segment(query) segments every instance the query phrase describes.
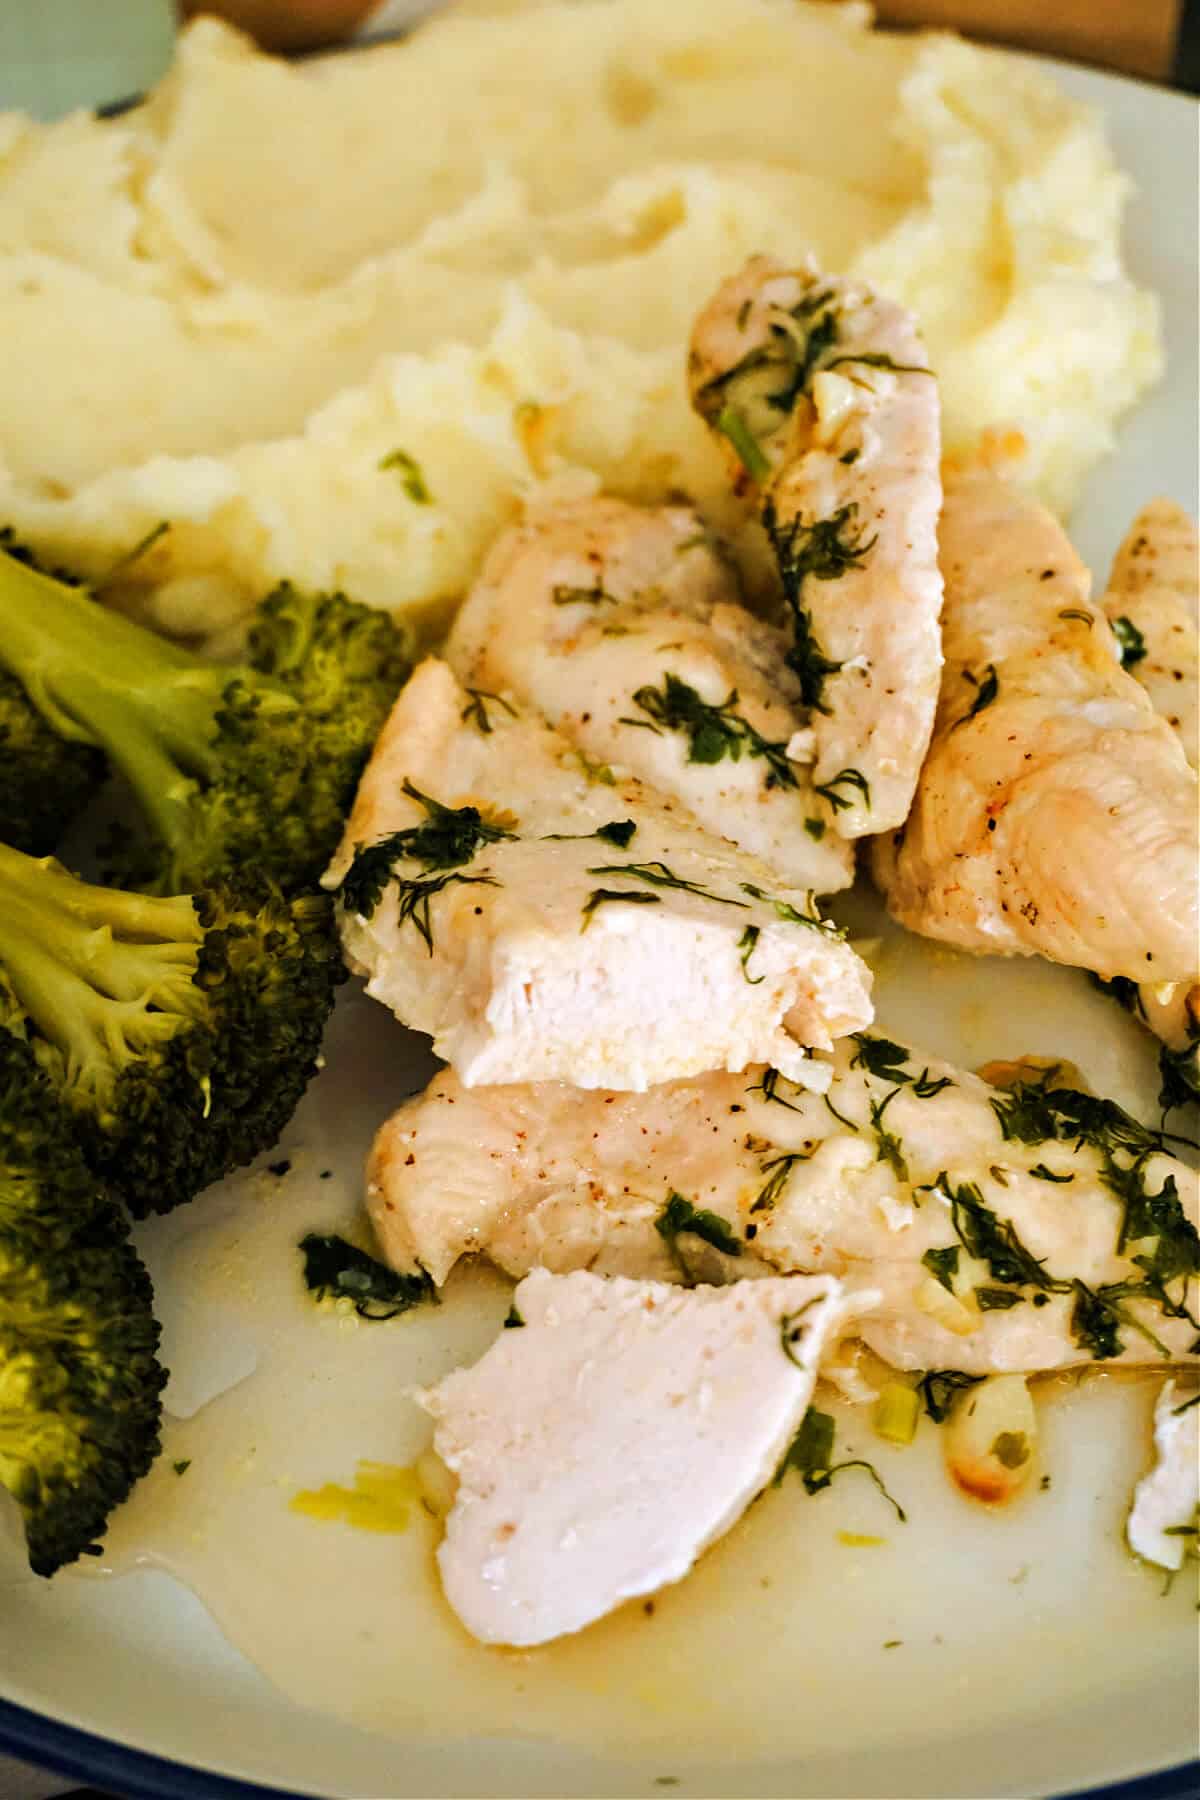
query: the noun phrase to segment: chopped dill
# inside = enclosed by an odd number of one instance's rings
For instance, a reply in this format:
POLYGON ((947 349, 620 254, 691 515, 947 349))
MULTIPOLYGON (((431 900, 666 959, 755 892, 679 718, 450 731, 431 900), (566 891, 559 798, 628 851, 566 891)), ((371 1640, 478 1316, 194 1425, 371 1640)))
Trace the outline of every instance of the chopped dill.
POLYGON ((864 806, 870 807, 870 784, 858 769, 846 768, 825 784, 815 784, 814 791, 825 798, 835 813, 851 808, 855 803, 853 799, 840 791, 844 787, 861 793, 864 806))
POLYGON ((996 1310, 1008 1310, 1024 1301, 1025 1296, 1012 1289, 990 1286, 976 1286, 974 1290, 976 1300, 981 1311, 996 1310))
MULTIPOLYGON (((689 763, 712 765, 726 759, 737 762, 745 752, 750 759, 763 758, 769 767, 767 786, 797 787, 796 774, 786 755, 786 742, 768 740, 736 710, 739 696, 735 688, 719 706, 703 700, 696 690, 672 673, 666 672, 660 689, 646 684, 634 692, 633 703, 646 714, 655 729, 685 733, 689 741, 689 763)), ((641 725, 642 721, 624 719, 620 722, 641 725)))
POLYGON ((517 710, 506 698, 494 693, 469 687, 464 690, 469 697, 467 706, 463 709, 460 718, 462 723, 471 722, 482 735, 490 735, 494 729, 485 704, 491 703, 499 707, 514 719, 519 717, 517 710))
POLYGON ((420 466, 412 456, 402 449, 396 448, 381 458, 377 466, 382 471, 396 470, 400 472, 403 490, 415 504, 427 505, 432 503, 432 496, 427 486, 420 466))
POLYGON ((745 979, 751 985, 758 985, 764 980, 764 976, 752 977, 749 972, 748 963, 757 946, 761 934, 759 926, 747 925, 738 944, 742 971, 745 979))
POLYGON ((350 1298, 359 1317, 374 1321, 389 1320, 424 1302, 438 1302, 433 1279, 424 1271, 414 1275, 395 1271, 337 1235, 308 1233, 298 1245, 304 1258, 303 1278, 307 1289, 317 1297, 350 1298))
POLYGON ((1117 645, 1119 661, 1124 668, 1130 669, 1146 657, 1147 650, 1144 636, 1137 626, 1126 616, 1121 616, 1111 621, 1111 626, 1117 645))
POLYGON ((922 1265, 927 1268, 937 1282, 948 1292, 954 1293, 954 1279, 957 1274, 960 1255, 960 1246, 954 1245, 943 1248, 926 1250, 921 1259, 922 1265))
POLYGON ((784 1187, 792 1169, 798 1163, 809 1160, 812 1152, 783 1152, 761 1164, 761 1173, 768 1178, 749 1209, 753 1213, 769 1210, 773 1207, 784 1187))
POLYGON ((811 615, 803 603, 803 589, 807 580, 835 581, 863 563, 877 539, 864 537, 862 529, 856 526, 858 504, 850 501, 827 518, 805 522, 801 513, 784 525, 780 525, 773 499, 768 499, 763 509, 763 522, 777 559, 785 596, 792 615, 794 644, 786 660, 799 679, 803 703, 825 713, 821 697, 825 680, 843 666, 827 657, 813 635, 811 615))
POLYGON ((900 1522, 906 1522, 907 1514, 886 1487, 874 1466, 863 1459, 851 1459, 835 1464, 833 1457, 836 1426, 833 1417, 810 1406, 792 1443, 781 1462, 773 1483, 779 1486, 789 1469, 794 1469, 800 1476, 807 1494, 813 1495, 829 1487, 837 1474, 860 1467, 868 1474, 882 1495, 895 1510, 900 1522))
POLYGON ((782 922, 796 924, 819 930, 827 935, 840 937, 844 934, 832 921, 822 919, 817 914, 801 912, 789 902, 769 895, 755 884, 743 882, 739 884, 741 891, 771 907, 775 914, 782 922))
POLYGON ((596 910, 604 904, 620 902, 636 905, 660 904, 660 895, 599 888, 592 892, 582 909, 583 923, 581 931, 587 929, 596 910))
POLYGON ((674 1189, 654 1223, 656 1232, 662 1238, 678 1267, 687 1280, 692 1280, 691 1271, 681 1253, 677 1241, 681 1234, 691 1234, 718 1251, 731 1256, 740 1256, 744 1247, 725 1218, 710 1210, 697 1208, 674 1189))
MULTIPOLYGON (((514 830, 487 819, 476 806, 450 808, 419 790, 406 778, 401 790, 424 808, 428 818, 421 824, 399 830, 370 845, 359 845, 340 887, 340 898, 346 910, 370 919, 393 875, 397 860, 412 859, 429 871, 459 868, 470 862, 483 846, 515 837, 514 830)), ((400 882, 401 888, 420 884, 400 882)))
POLYGON ((678 876, 662 861, 657 859, 646 863, 631 863, 623 865, 602 865, 588 868, 586 873, 598 875, 623 875, 657 887, 674 889, 724 905, 747 910, 745 902, 714 894, 699 884, 678 876))
POLYGON ((898 1135, 887 1130, 883 1124, 883 1116, 888 1106, 901 1090, 898 1085, 879 1103, 872 1098, 868 1099, 869 1121, 877 1141, 876 1161, 886 1162, 899 1181, 907 1183, 909 1179, 908 1167, 904 1156, 902 1143, 898 1135))
POLYGON ((998 695, 999 689, 998 676, 994 665, 989 662, 981 679, 969 671, 963 670, 963 679, 976 688, 975 697, 968 711, 956 723, 956 728, 974 718, 994 702, 998 695))
MULTIPOLYGON (((765 1102, 774 1103, 794 1112, 801 1113, 804 1109, 783 1098, 778 1091, 779 1082, 788 1078, 782 1076, 778 1069, 768 1066, 764 1071, 762 1079, 746 1089, 747 1094, 761 1093, 765 1102)), ((795 1084, 791 1084, 797 1092, 803 1091, 795 1084)))
POLYGON ((917 1384, 917 1391, 921 1396, 927 1414, 936 1425, 946 1421, 958 1393, 979 1383, 984 1377, 953 1370, 928 1371, 917 1384))
POLYGON ((820 841, 825 836, 826 825, 824 820, 814 817, 806 817, 804 824, 805 831, 816 841, 820 841))
POLYGON ((433 943, 430 904, 433 897, 454 885, 487 885, 495 887, 502 885, 492 876, 468 876, 453 871, 417 880, 397 880, 398 903, 397 920, 398 926, 411 921, 426 944, 429 954, 433 955, 433 943))

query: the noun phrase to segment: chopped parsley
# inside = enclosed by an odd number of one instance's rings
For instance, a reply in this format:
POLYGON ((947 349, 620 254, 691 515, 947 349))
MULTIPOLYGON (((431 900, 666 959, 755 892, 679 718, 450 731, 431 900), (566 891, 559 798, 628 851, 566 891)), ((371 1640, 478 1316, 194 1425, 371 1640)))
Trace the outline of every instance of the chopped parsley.
POLYGON ((397 448, 385 455, 378 463, 380 471, 399 470, 404 491, 414 503, 423 505, 432 504, 432 496, 425 482, 421 468, 414 458, 403 449, 397 448))
POLYGON ((815 784, 814 791, 824 797, 835 813, 851 808, 855 803, 853 798, 842 792, 843 787, 854 790, 861 794, 863 805, 870 808, 870 784, 858 769, 848 768, 843 770, 827 783, 815 784))
POLYGON ((1121 616, 1111 621, 1111 626, 1117 645, 1119 661, 1124 668, 1131 669, 1146 656, 1147 650, 1144 636, 1137 626, 1126 616, 1121 616))
POLYGON ((467 687, 465 691, 469 697, 467 705, 459 716, 463 723, 470 721, 482 735, 490 735, 494 729, 487 711, 487 702, 499 707, 515 720, 519 715, 516 708, 506 699, 496 693, 467 687))
POLYGON ((559 607, 576 604, 584 604, 593 606, 618 604, 617 600, 605 591, 598 582, 590 588, 563 584, 555 585, 552 590, 552 603, 559 607))
POLYGON ((745 929, 739 942, 740 958, 743 976, 750 985, 758 985, 764 980, 764 976, 754 977, 750 975, 748 966, 750 958, 756 949, 761 932, 759 926, 749 925, 745 929))
POLYGON ((761 1164, 761 1173, 768 1178, 749 1209, 753 1213, 771 1209, 782 1191, 793 1167, 798 1163, 809 1159, 811 1152, 783 1152, 761 1164))
MULTIPOLYGON (((711 765, 726 759, 738 762, 744 753, 751 759, 762 758, 769 770, 766 786, 797 787, 796 772, 786 756, 786 741, 769 741, 736 710, 739 696, 735 688, 719 706, 703 700, 697 691, 674 674, 666 672, 660 689, 646 684, 634 692, 633 703, 647 715, 653 729, 684 733, 689 741, 688 763, 711 765)), ((644 726, 644 721, 623 719, 620 723, 644 726)))
POLYGON ((957 1275, 960 1252, 960 1246, 954 1245, 943 1248, 926 1250, 921 1259, 922 1265, 928 1269, 936 1281, 950 1293, 954 1292, 954 1279, 957 1275))
MULTIPOLYGON (((424 808, 428 818, 420 825, 401 829, 371 845, 359 845, 339 891, 345 909, 369 919, 377 907, 400 859, 414 859, 428 871, 457 869, 470 862, 483 846, 516 836, 512 829, 487 818, 474 806, 450 808, 420 791, 406 778, 402 791, 424 808)), ((450 883, 445 877, 439 883, 399 882, 402 899, 401 919, 416 916, 420 910, 428 924, 428 897, 450 883), (404 902, 405 891, 411 891, 407 906, 404 902)), ((497 885, 491 877, 453 878, 460 881, 471 880, 497 885)))
POLYGON ((792 1443, 781 1462, 774 1478, 775 1485, 779 1485, 789 1470, 794 1469, 800 1476, 807 1494, 813 1495, 830 1486, 835 1476, 850 1469, 861 1468, 868 1474, 882 1495, 895 1510, 900 1522, 906 1522, 907 1514, 888 1490, 873 1465, 862 1459, 849 1459, 836 1464, 833 1459, 836 1428, 833 1416, 810 1406, 792 1443))
POLYGON ((917 1391, 921 1396, 927 1414, 934 1423, 941 1424, 946 1420, 958 1393, 979 1383, 984 1377, 952 1370, 928 1371, 917 1384, 917 1391))
POLYGON ((866 539, 857 524, 857 503, 851 501, 826 518, 805 522, 801 513, 784 525, 780 524, 772 498, 763 507, 763 523, 777 557, 784 593, 792 615, 794 643, 785 661, 799 679, 802 702, 818 711, 829 712, 821 698, 826 677, 839 671, 843 665, 828 658, 813 635, 811 616, 801 598, 807 580, 835 581, 864 562, 877 538, 866 539))
POLYGON ((747 903, 711 893, 701 885, 678 876, 661 860, 654 860, 643 864, 603 865, 588 868, 586 873, 598 875, 623 875, 657 887, 674 889, 721 904, 745 910, 747 903))
POLYGON ((308 1290, 317 1297, 350 1298, 358 1316, 374 1321, 391 1319, 426 1301, 438 1301, 432 1278, 424 1270, 415 1275, 399 1273, 336 1235, 309 1233, 302 1239, 299 1247, 304 1257, 303 1277, 308 1290))
POLYGON ((963 679, 976 688, 975 697, 969 709, 956 723, 956 728, 974 718, 994 702, 998 695, 999 689, 998 676, 994 665, 989 662, 981 679, 969 671, 963 670, 963 679))
POLYGON ((744 1247, 725 1218, 710 1210, 697 1208, 678 1192, 672 1190, 663 1209, 655 1221, 655 1230, 664 1241, 673 1258, 687 1280, 691 1281, 691 1272, 681 1254, 677 1240, 681 1234, 691 1234, 718 1251, 731 1256, 740 1256, 744 1247))
POLYGON ((619 902, 635 905, 659 904, 661 899, 660 895, 599 888, 592 892, 582 909, 583 923, 581 930, 586 930, 596 910, 602 905, 619 902))

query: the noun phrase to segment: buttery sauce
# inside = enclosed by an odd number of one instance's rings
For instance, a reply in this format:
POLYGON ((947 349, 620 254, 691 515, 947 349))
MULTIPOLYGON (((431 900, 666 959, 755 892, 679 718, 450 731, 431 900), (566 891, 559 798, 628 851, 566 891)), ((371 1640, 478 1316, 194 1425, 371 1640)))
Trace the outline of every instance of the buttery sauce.
MULTIPOLYGON (((811 1498, 794 1475, 764 1495, 683 1583, 555 1645, 524 1653, 488 1651, 467 1637, 441 1598, 434 1555, 440 1528, 422 1503, 412 1468, 432 1430, 408 1391, 479 1355, 501 1326, 510 1285, 484 1266, 459 1270, 438 1305, 376 1324, 313 1302, 303 1289, 298 1241, 311 1228, 365 1238, 360 1216, 361 1160, 375 1126, 428 1072, 417 1043, 359 994, 347 995, 332 1026, 327 1065, 270 1164, 138 1233, 155 1280, 171 1372, 163 1457, 112 1522, 102 1558, 81 1568, 94 1579, 162 1569, 194 1591, 237 1649, 298 1703, 406 1740, 515 1731, 683 1769, 768 1754, 772 1759, 836 1754, 851 1724, 893 1748, 1112 1693, 1114 1706, 1128 1680, 1130 1645, 1166 1666, 1194 1653, 1187 1577, 1164 1599, 1161 1573, 1138 1565, 1124 1548, 1123 1525, 1134 1483, 1148 1464, 1156 1374, 1056 1378, 1038 1385, 1038 1466, 1019 1499, 1000 1511, 969 1502, 946 1477, 941 1432, 923 1418, 914 1444, 900 1449, 874 1435, 869 1411, 820 1398, 837 1419, 839 1457, 867 1457, 908 1515, 902 1524, 868 1476, 851 1470, 811 1498)), ((1071 1058, 1093 1085, 1152 1117, 1156 1082, 1152 1045, 1079 976, 1038 964, 988 964, 897 935, 858 894, 839 910, 856 929, 873 933, 880 1026, 967 1064, 1025 1052, 1071 1058)))

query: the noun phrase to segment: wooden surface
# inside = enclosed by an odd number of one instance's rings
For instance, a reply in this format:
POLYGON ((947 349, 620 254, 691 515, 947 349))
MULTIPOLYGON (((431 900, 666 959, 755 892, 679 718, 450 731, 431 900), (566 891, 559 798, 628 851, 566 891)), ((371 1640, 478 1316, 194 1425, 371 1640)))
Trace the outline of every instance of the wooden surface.
POLYGON ((1155 79, 1169 78, 1183 0, 880 0, 877 9, 880 20, 890 24, 954 28, 972 36, 1071 58, 1155 79))

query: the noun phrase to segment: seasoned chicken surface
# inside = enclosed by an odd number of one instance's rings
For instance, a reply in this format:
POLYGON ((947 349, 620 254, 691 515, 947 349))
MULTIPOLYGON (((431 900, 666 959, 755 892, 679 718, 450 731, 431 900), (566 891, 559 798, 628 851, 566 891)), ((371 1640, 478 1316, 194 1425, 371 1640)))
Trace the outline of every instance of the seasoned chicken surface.
POLYGON ((657 1283, 537 1271, 522 1281, 513 1298, 520 1329, 504 1330, 475 1366, 455 1371, 419 1398, 436 1420, 435 1449, 460 1480, 437 1557, 447 1599, 469 1632, 485 1643, 531 1646, 578 1630, 622 1604, 682 1579, 705 1548, 730 1528, 776 1472, 811 1402, 819 1363, 844 1329, 851 1310, 836 1280, 799 1276, 687 1292, 657 1283))
POLYGON ((742 607, 733 573, 707 540, 698 516, 688 508, 648 509, 609 499, 591 499, 534 516, 500 536, 456 622, 443 653, 465 687, 510 695, 537 710, 591 757, 634 774, 685 805, 703 826, 764 859, 784 881, 825 894, 849 886, 854 874, 853 847, 832 828, 837 801, 813 791, 811 739, 796 677, 786 666, 786 636, 742 607))
POLYGON ((861 1034, 836 1048, 828 1093, 817 1097, 766 1068, 669 1084, 646 1096, 577 1093, 558 1083, 467 1092, 449 1070, 397 1111, 377 1135, 368 1169, 368 1208, 383 1254, 398 1270, 426 1269, 440 1284, 460 1255, 482 1252, 514 1276, 538 1267, 670 1279, 716 1280, 797 1269, 837 1275, 851 1291, 878 1290, 882 1300, 858 1328, 871 1349, 898 1367, 987 1373, 1033 1371, 1118 1359, 1133 1363, 1188 1360, 1196 1337, 1196 1276, 1200 1269, 1196 1176, 1111 1103, 1052 1086, 1046 1072, 1007 1091, 887 1039, 861 1034))
POLYGON ((1148 504, 1136 517, 1115 558, 1102 604, 1122 646, 1124 665, 1145 688, 1156 710, 1175 730, 1193 769, 1200 758, 1200 712, 1198 708, 1198 625, 1200 621, 1200 589, 1197 584, 1200 547, 1196 524, 1180 506, 1161 498, 1148 504))
POLYGON ((936 532, 941 499, 939 406, 936 382, 911 315, 862 284, 756 258, 718 290, 694 325, 688 368, 693 405, 724 439, 740 483, 752 489, 775 553, 794 628, 789 661, 812 714, 816 784, 841 796, 835 828, 847 837, 878 833, 905 819, 932 728, 938 693, 941 591, 936 532))
POLYGON ((1090 601, 1088 575, 1053 516, 998 477, 978 469, 948 476, 940 536, 946 591, 943 631, 946 662, 934 735, 908 823, 873 846, 873 868, 895 918, 912 930, 976 951, 1041 955, 1101 974, 1157 984, 1195 979, 1198 936, 1197 783, 1177 739, 1135 680, 1120 667, 1114 639, 1101 609, 1090 601))
POLYGON ((1166 1381, 1156 1402, 1154 1430, 1155 1466, 1138 1484, 1126 1526, 1129 1545, 1136 1554, 1169 1569, 1178 1570, 1182 1565, 1186 1547, 1195 1545, 1195 1531, 1200 1522, 1200 1397, 1195 1390, 1181 1390, 1174 1381, 1166 1381))
POLYGON ((779 883, 765 864, 704 833, 684 811, 635 781, 597 772, 541 719, 462 688, 446 664, 430 658, 409 679, 376 746, 326 885, 338 888, 343 942, 352 967, 368 975, 368 990, 414 1028, 426 1031, 466 1084, 544 1080, 633 1089, 713 1068, 740 1068, 769 1056, 799 1080, 829 1078, 809 1052, 870 1021, 870 972, 833 927, 818 919, 807 892, 779 883))

